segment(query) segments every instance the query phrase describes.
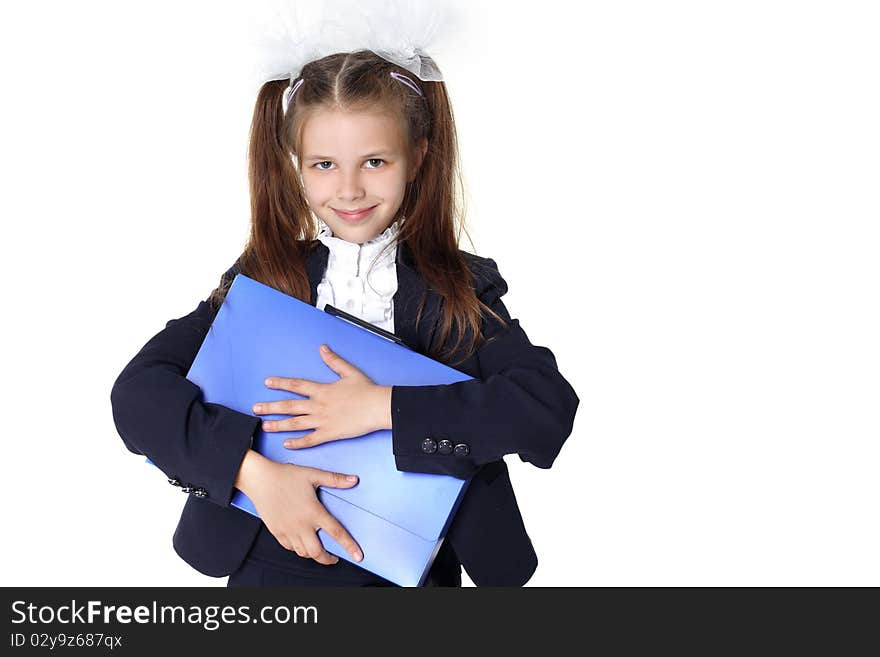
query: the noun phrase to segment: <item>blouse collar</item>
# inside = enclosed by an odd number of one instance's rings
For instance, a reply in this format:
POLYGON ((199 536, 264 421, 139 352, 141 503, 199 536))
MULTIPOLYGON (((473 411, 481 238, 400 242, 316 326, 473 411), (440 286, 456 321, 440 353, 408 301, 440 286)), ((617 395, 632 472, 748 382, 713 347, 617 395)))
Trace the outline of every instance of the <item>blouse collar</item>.
POLYGON ((332 230, 324 221, 318 218, 319 229, 316 239, 323 243, 328 248, 331 255, 329 264, 355 275, 368 269, 376 258, 381 256, 381 261, 375 264, 393 267, 396 260, 396 248, 386 248, 388 242, 395 241, 397 236, 401 229, 404 220, 401 216, 378 235, 362 244, 352 243, 333 235, 332 230))

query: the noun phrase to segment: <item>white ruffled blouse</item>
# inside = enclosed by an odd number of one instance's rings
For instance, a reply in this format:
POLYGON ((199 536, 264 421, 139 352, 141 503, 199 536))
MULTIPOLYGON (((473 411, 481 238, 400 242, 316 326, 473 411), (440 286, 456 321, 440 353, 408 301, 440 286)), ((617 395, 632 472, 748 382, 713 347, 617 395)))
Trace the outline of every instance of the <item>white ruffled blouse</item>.
POLYGON ((325 305, 329 304, 390 332, 394 333, 394 310, 393 297, 397 290, 396 256, 399 246, 395 240, 404 219, 399 219, 386 228, 381 234, 362 244, 351 243, 333 235, 328 225, 319 219, 319 231, 317 237, 329 250, 327 266, 322 281, 318 284, 316 307, 323 310, 325 305), (396 243, 380 254, 390 240, 396 243))

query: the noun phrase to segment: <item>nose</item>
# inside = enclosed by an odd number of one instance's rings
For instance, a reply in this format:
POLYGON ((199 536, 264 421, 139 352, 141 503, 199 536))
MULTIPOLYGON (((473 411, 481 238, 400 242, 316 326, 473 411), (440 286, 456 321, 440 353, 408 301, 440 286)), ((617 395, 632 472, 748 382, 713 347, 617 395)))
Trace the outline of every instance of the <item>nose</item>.
POLYGON ((364 196, 364 191, 359 172, 355 171, 343 172, 339 179, 339 188, 337 192, 337 197, 345 202, 356 200, 364 196))

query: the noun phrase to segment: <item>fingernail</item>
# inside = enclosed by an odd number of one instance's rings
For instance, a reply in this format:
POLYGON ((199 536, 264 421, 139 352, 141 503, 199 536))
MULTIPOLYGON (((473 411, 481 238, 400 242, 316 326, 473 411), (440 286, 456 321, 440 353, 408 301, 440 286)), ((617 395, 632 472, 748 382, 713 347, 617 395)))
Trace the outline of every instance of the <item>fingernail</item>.
POLYGON ((257 413, 261 412, 262 408, 261 404, 255 404, 253 408, 253 410, 256 414, 257 413))
POLYGON ((353 481, 351 482, 357 481, 358 477, 354 475, 347 475, 346 478, 349 481, 353 481))
POLYGON ((357 551, 353 553, 353 555, 356 561, 358 561, 362 560, 363 556, 361 552, 357 551))
POLYGON ((288 441, 290 440, 286 441, 283 444, 284 447, 289 448, 293 446, 293 445, 292 441, 288 441))
POLYGON ((270 386, 270 387, 274 385, 274 382, 272 378, 266 378, 264 382, 266 386, 270 386))
POLYGON ((328 353, 329 351, 329 347, 325 344, 324 344, 320 346, 322 352, 328 353))

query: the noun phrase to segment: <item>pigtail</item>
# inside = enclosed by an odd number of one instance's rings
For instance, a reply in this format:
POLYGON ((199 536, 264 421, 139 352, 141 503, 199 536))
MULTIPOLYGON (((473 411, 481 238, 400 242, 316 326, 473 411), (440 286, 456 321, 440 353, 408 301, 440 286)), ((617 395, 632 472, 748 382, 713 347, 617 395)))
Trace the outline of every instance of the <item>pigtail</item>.
MULTIPOLYGON (((408 216, 418 217, 417 221, 409 221, 399 236, 409 244, 418 268, 428 284, 442 299, 439 324, 434 328, 430 354, 437 359, 447 363, 459 349, 463 355, 450 365, 460 365, 482 342, 482 323, 491 316, 507 327, 506 321, 481 301, 477 295, 480 259, 466 256, 458 249, 462 231, 466 232, 466 215, 455 122, 446 87, 442 82, 421 82, 427 119, 425 133, 430 146, 411 190, 413 202, 408 216)), ((423 303, 420 303, 417 318, 420 322, 423 303)))
MULTIPOLYGON (((287 80, 266 82, 262 87, 257 99, 249 136, 248 157, 248 177, 250 190, 251 220, 249 239, 237 265, 241 273, 310 304, 311 291, 305 265, 315 230, 299 178, 291 158, 287 123, 281 108, 281 98, 287 86, 287 80)), ((231 282, 225 280, 212 295, 212 305, 219 308, 231 282)))

